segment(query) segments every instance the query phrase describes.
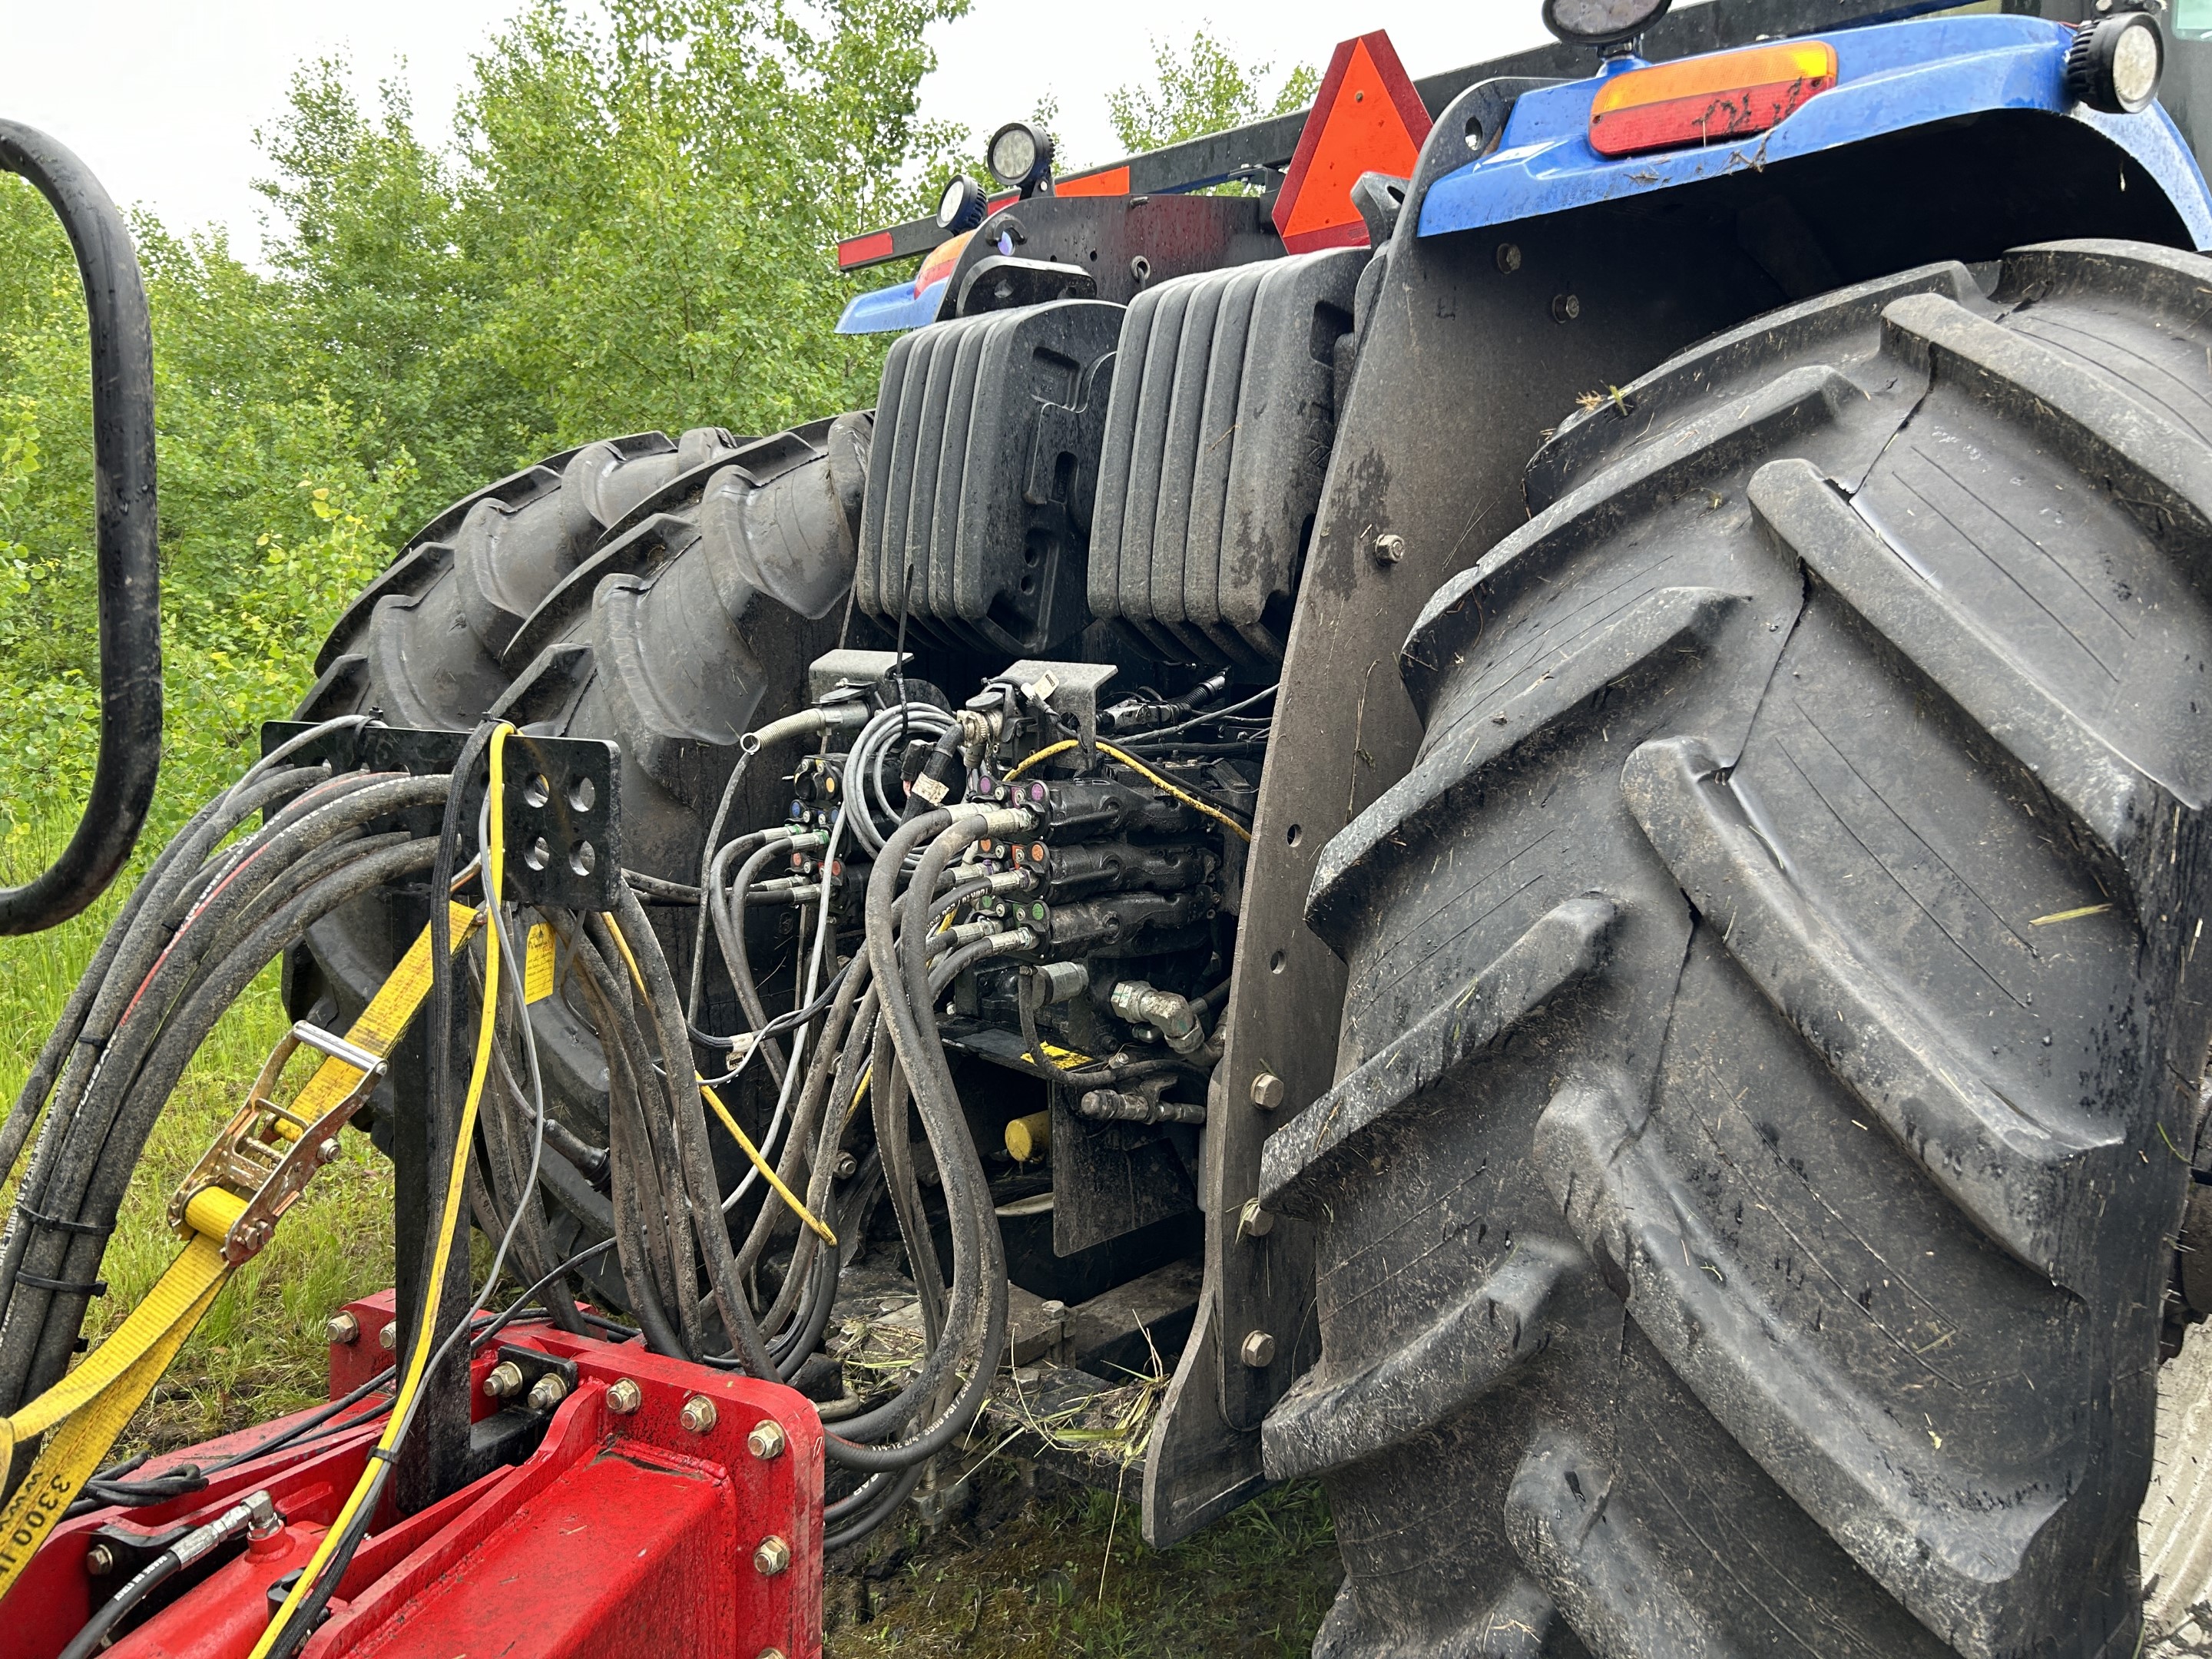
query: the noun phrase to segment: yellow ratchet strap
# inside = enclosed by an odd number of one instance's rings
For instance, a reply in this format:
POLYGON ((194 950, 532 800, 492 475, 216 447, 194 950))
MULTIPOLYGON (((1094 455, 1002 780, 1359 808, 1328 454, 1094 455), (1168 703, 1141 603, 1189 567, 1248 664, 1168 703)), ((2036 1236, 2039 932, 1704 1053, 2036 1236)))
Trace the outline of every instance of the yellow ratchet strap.
MULTIPOLYGON (((289 1107, 275 1106, 265 1095, 303 1036, 297 1026, 282 1041, 242 1108, 178 1193, 170 1213, 186 1245, 146 1297, 112 1334, 52 1389, 0 1422, 0 1468, 25 1441, 56 1430, 0 1516, 0 1598, 3 1596, 100 1463, 235 1269, 264 1244, 276 1218, 296 1197, 321 1160, 311 1146, 289 1158, 307 1130, 335 1132, 334 1112, 364 1101, 377 1075, 335 1054, 325 1059, 289 1107), (221 1182, 244 1170, 266 1173, 252 1192, 232 1191, 221 1182)), ((343 1038, 331 1044, 381 1060, 394 1046, 429 990, 431 939, 427 927, 343 1038)), ((457 903, 451 908, 453 945, 458 950, 480 920, 480 913, 457 903)), ((304 1041, 332 1041, 311 1029, 304 1041)))

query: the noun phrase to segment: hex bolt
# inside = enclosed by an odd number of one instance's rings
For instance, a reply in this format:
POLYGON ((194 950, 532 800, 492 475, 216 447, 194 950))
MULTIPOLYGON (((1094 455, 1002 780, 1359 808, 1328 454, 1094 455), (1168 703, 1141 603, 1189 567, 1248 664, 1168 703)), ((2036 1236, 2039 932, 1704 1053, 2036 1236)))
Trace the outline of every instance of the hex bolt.
POLYGON ((523 1373, 518 1364, 512 1360, 502 1360, 492 1368, 482 1385, 484 1395, 494 1399, 504 1399, 521 1390, 524 1382, 523 1373))
POLYGON ((84 1569, 88 1577, 105 1577, 112 1572, 115 1565, 112 1553, 106 1544, 95 1544, 88 1552, 84 1559, 84 1569))
POLYGON ((1240 1346, 1240 1358, 1246 1366, 1255 1369, 1263 1369, 1272 1363, 1275 1352, 1275 1340, 1272 1334, 1263 1330, 1254 1330, 1246 1334, 1240 1346))
POLYGON ((541 1412, 549 1411, 558 1406, 568 1392, 568 1384, 558 1373, 548 1372, 541 1376, 531 1389, 526 1402, 532 1410, 541 1412))
POLYGON ((325 1328, 327 1340, 333 1345, 352 1345, 359 1340, 360 1324, 357 1316, 349 1310, 342 1310, 328 1318, 325 1328))
POLYGON ((859 1161, 850 1151, 839 1153, 834 1165, 835 1178, 841 1180, 849 1180, 858 1172, 859 1161))
POLYGON ((634 1379, 624 1377, 618 1379, 608 1388, 605 1396, 606 1408, 614 1415, 625 1416, 635 1413, 642 1405, 642 1389, 634 1379))
POLYGON ((787 1659, 782 1650, 771 1647, 762 1650, 757 1659, 787 1659))
POLYGON ((1500 273, 1510 274, 1518 270, 1522 264, 1522 252, 1517 245, 1510 242, 1504 242, 1498 245, 1495 254, 1495 262, 1500 273))
POLYGON ((751 1431, 748 1437, 748 1446, 752 1455, 758 1460, 769 1461, 781 1456, 787 1444, 785 1431, 780 1424, 772 1419, 762 1419, 751 1431))
POLYGON ((379 1333, 379 1344, 381 1349, 386 1352, 394 1352, 397 1347, 398 1333, 397 1321, 386 1322, 379 1333))
POLYGON ((1249 1086, 1249 1097, 1254 1106, 1263 1110, 1273 1110, 1284 1104, 1287 1089, 1280 1078, 1270 1073, 1262 1072, 1255 1076, 1249 1086))
POLYGON ((712 1431, 717 1421, 718 1413, 714 1403, 704 1395, 694 1395, 686 1399, 680 1413, 680 1420, 686 1430, 696 1434, 705 1434, 712 1431))
POLYGON ((1551 305, 1551 313, 1556 322, 1564 324, 1577 319, 1581 313, 1581 305, 1578 296, 1571 293, 1564 293, 1554 297, 1551 305))
POLYGON ((1258 1198, 1246 1200, 1242 1208, 1239 1228, 1240 1235, 1249 1237, 1263 1237, 1270 1232, 1274 1223, 1274 1215, 1262 1207, 1258 1198))
POLYGON ((791 1550, 786 1540, 780 1536, 771 1535, 764 1540, 756 1549, 753 1559, 757 1571, 765 1577, 776 1577, 788 1569, 791 1560, 791 1550))
POLYGON ((326 1164, 333 1162, 338 1158, 341 1149, 339 1141, 334 1138, 321 1141, 317 1149, 319 1162, 326 1164))
POLYGON ((1378 564, 1388 566, 1401 562, 1405 554, 1406 547, 1403 537, 1395 533, 1385 533, 1376 538, 1373 550, 1375 557, 1378 564))

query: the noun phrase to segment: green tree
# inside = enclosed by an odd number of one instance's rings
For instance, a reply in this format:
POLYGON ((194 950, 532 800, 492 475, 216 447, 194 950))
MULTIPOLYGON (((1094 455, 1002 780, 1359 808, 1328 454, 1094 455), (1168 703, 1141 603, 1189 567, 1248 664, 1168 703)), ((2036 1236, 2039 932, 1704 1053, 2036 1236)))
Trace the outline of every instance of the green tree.
MULTIPOLYGON (((445 502, 540 454, 613 432, 714 423, 758 432, 871 401, 884 346, 833 331, 854 283, 834 275, 836 237, 914 211, 958 135, 917 118, 915 87, 934 63, 923 33, 966 0, 829 0, 802 13, 778 0, 612 0, 597 25, 536 0, 479 57, 450 151, 422 142, 402 88, 387 85, 364 112, 336 63, 307 64, 294 76, 284 115, 263 134, 276 226, 268 273, 237 260, 220 235, 176 236, 143 216, 135 225, 154 321, 169 722, 156 833, 235 774, 263 719, 287 712, 311 680, 313 653, 337 613, 413 528, 445 502)), ((72 823, 93 763, 96 681, 89 415, 82 302, 67 245, 43 201, 18 179, 0 174, 0 827, 21 838, 72 823)))
POLYGON ((1126 154, 1139 154, 1274 115, 1295 112, 1310 105, 1320 82, 1317 70, 1305 64, 1294 67, 1270 97, 1263 89, 1273 70, 1271 64, 1241 64, 1225 44, 1202 27, 1194 33, 1187 48, 1158 38, 1153 40, 1155 81, 1150 85, 1124 86, 1108 94, 1109 117, 1126 154))

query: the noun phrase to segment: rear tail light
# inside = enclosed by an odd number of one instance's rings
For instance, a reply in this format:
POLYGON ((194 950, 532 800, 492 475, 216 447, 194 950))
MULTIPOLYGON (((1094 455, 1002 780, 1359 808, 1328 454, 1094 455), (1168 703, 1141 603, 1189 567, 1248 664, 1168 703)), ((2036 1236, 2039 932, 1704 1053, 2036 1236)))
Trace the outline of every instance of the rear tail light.
POLYGON ((1624 71, 1606 81, 1595 96, 1590 116, 1589 142, 1597 153, 1621 156, 1675 147, 1729 140, 1766 131, 1836 82, 1837 60, 1833 48, 1824 41, 1800 40, 1624 71))

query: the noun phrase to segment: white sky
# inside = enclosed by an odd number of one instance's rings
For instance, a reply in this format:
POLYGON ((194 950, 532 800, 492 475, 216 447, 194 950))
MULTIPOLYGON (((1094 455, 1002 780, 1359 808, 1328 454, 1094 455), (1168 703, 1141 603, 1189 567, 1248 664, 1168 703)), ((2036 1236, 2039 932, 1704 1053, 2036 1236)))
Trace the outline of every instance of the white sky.
MULTIPOLYGON (((84 157, 119 202, 148 205, 173 230, 221 222, 246 256, 255 252, 261 204, 250 182, 266 169, 252 135, 279 115, 291 70, 305 59, 340 52, 349 58, 365 101, 380 78, 403 76, 425 136, 444 137, 471 56, 523 0, 0 0, 0 115, 45 129, 84 157)), ((964 122, 981 137, 1002 120, 1025 116, 1042 95, 1057 97, 1060 137, 1069 154, 1091 161, 1118 153, 1105 117, 1105 94, 1148 74, 1153 35, 1185 39, 1202 18, 1247 62, 1273 62, 1277 79, 1299 61, 1322 65, 1337 39, 1386 27, 1408 70, 1416 76, 1543 42, 1536 0, 1361 0, 1353 7, 1314 0, 1115 0, 1076 7, 1047 0, 976 0, 969 16, 932 33, 942 67, 924 86, 924 113, 964 122)))

